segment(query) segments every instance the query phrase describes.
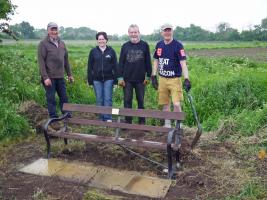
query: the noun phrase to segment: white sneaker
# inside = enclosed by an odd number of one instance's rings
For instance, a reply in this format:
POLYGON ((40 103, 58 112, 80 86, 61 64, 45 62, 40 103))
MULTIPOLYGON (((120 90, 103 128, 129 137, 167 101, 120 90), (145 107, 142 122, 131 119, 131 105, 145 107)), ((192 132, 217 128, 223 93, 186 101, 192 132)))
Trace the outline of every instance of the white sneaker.
POLYGON ((112 122, 112 120, 110 119, 105 122, 112 122))
POLYGON ((172 127, 171 124, 171 120, 165 120, 165 124, 164 127, 167 128, 171 128, 172 127))

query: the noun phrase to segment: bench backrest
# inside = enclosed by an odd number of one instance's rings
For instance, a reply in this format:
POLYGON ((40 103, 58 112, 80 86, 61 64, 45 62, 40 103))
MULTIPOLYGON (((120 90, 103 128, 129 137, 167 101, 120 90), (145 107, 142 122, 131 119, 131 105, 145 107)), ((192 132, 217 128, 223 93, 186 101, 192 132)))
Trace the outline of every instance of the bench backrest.
POLYGON ((65 103, 63 106, 63 110, 65 111, 78 112, 82 112, 100 114, 109 114, 121 116, 145 117, 149 118, 164 119, 181 120, 181 121, 185 119, 185 116, 183 112, 174 112, 164 111, 145 109, 139 109, 119 108, 114 108, 110 107, 98 106, 79 104, 75 104, 65 103))

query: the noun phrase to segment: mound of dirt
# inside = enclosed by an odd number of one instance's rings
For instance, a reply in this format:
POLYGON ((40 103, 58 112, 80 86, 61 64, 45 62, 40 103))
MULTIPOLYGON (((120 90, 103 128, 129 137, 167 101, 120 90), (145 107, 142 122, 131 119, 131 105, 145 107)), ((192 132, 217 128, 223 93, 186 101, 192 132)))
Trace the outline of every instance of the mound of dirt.
POLYGON ((35 102, 33 101, 26 101, 19 106, 19 108, 18 112, 27 118, 31 126, 35 128, 36 129, 36 133, 42 133, 43 131, 43 126, 46 121, 47 121, 48 117, 48 113, 47 109, 46 109, 35 102))

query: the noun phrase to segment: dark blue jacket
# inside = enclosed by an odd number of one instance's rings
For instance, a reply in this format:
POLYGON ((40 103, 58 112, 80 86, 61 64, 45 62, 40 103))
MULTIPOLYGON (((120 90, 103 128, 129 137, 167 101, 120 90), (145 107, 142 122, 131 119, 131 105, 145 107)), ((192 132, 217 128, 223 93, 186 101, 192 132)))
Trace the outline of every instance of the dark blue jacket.
POLYGON ((115 83, 117 79, 116 73, 117 65, 117 59, 116 54, 112 47, 107 46, 107 47, 103 53, 100 48, 96 47, 91 50, 89 54, 88 61, 87 76, 88 82, 91 86, 92 85, 94 80, 99 81, 114 80, 115 83))

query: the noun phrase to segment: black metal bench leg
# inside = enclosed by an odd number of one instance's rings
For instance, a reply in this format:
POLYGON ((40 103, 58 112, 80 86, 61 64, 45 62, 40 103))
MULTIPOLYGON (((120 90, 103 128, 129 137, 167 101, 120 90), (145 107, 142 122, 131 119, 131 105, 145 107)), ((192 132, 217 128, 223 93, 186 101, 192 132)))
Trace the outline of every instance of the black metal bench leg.
POLYGON ((175 152, 176 163, 176 167, 179 168, 181 164, 180 163, 180 152, 181 138, 182 140, 181 135, 182 137, 181 121, 177 120, 176 123, 175 141, 175 146, 176 144, 177 148, 175 152))
POLYGON ((45 137, 47 145, 47 158, 48 160, 51 156, 51 148, 50 139, 48 135, 46 134, 45 133, 45 137))
MULTIPOLYGON (((64 132, 67 132, 68 128, 68 124, 66 118, 64 121, 64 132)), ((64 144, 67 145, 68 143, 68 142, 67 138, 64 138, 64 144)), ((70 118, 71 117, 71 113, 68 112, 68 117, 70 118)))
POLYGON ((172 178, 174 173, 173 171, 172 152, 172 144, 174 132, 176 130, 173 130, 168 133, 167 144, 167 152, 168 168, 168 178, 170 179, 172 178))
POLYGON ((68 141, 65 137, 64 140, 65 145, 69 144, 68 143, 68 141))
POLYGON ((167 152, 168 166, 168 178, 171 179, 173 175, 172 160, 172 151, 171 144, 167 144, 167 152))
POLYGON ((180 150, 178 149, 175 153, 176 160, 177 164, 176 165, 177 168, 180 168, 180 150))

